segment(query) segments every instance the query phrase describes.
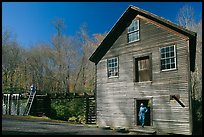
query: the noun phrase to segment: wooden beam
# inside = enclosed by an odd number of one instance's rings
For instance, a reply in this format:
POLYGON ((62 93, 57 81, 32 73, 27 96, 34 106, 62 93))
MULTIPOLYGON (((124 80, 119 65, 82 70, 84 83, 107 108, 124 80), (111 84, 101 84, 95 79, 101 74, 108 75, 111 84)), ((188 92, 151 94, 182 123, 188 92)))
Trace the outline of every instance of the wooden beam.
POLYGON ((178 99, 176 95, 172 95, 172 99, 173 98, 183 107, 185 107, 185 105, 178 99))

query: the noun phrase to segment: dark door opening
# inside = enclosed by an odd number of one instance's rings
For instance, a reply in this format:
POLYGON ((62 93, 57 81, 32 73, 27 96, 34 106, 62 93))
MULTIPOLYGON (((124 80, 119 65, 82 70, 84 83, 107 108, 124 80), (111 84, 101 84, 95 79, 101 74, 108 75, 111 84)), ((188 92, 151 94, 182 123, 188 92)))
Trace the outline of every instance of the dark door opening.
POLYGON ((139 125, 137 126, 141 125, 140 121, 139 120, 139 116, 138 115, 140 107, 140 104, 143 103, 144 105, 148 110, 145 114, 145 121, 144 126, 151 126, 151 114, 150 116, 151 112, 151 107, 149 101, 151 100, 147 99, 136 99, 136 110, 137 114, 136 112, 136 117, 137 121, 136 119, 136 125, 139 125))

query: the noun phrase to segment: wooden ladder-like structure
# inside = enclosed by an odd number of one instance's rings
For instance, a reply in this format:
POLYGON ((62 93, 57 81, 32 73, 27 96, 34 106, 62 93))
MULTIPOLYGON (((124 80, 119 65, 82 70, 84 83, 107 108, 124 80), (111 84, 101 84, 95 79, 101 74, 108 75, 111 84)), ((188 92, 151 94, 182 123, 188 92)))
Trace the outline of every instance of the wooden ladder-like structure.
POLYGON ((36 93, 36 90, 34 88, 32 89, 31 90, 29 97, 27 101, 27 104, 23 115, 28 115, 32 106, 33 101, 36 93))
POLYGON ((87 96, 86 99, 86 124, 96 124, 96 102, 94 101, 96 101, 94 96, 87 96))

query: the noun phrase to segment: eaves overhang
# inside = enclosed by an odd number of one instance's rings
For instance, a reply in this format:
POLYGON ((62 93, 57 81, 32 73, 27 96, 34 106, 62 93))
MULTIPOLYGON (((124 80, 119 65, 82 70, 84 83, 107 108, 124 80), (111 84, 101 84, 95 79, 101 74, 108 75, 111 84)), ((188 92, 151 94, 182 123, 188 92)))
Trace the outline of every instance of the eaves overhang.
POLYGON ((190 60, 190 70, 193 71, 194 71, 195 67, 195 60, 196 42, 196 38, 197 36, 195 32, 189 30, 182 27, 163 18, 149 12, 141 9, 137 7, 130 5, 121 16, 118 21, 117 21, 104 39, 100 44, 93 54, 92 53, 91 57, 88 59, 93 62, 97 65, 97 64, 103 57, 106 54, 113 44, 122 33, 125 29, 125 28, 129 26, 132 20, 138 15, 140 15, 151 20, 171 29, 189 38, 189 42, 190 60))

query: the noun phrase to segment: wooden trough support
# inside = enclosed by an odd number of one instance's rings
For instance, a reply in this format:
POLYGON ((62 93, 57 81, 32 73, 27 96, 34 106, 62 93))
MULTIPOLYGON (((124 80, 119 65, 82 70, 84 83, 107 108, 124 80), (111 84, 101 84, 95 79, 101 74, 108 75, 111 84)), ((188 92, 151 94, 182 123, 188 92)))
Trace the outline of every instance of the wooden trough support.
POLYGON ((86 96, 86 124, 96 124, 96 101, 95 103, 96 100, 94 95, 92 96, 86 96))
POLYGON ((50 116, 51 104, 51 99, 49 95, 36 95, 34 100, 33 103, 30 113, 31 115, 38 116, 48 116, 48 117, 50 116))
POLYGON ((30 112, 30 110, 32 106, 36 93, 36 89, 33 88, 30 92, 29 98, 28 98, 26 107, 23 115, 28 115, 30 112))
POLYGON ((182 107, 185 107, 185 105, 179 100, 180 96, 178 95, 170 95, 170 100, 172 98, 176 100, 182 107))

